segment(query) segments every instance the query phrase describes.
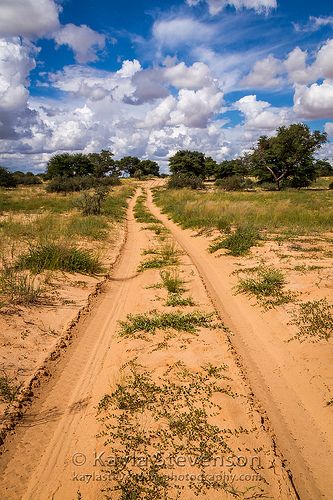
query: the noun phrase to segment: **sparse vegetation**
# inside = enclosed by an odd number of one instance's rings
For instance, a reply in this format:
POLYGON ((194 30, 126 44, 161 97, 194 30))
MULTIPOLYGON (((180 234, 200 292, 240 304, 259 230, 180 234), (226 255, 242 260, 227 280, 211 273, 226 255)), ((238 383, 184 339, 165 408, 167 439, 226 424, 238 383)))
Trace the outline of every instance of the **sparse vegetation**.
POLYGON ((2 375, 0 375, 0 401, 4 403, 9 404, 13 403, 17 398, 20 392, 22 385, 18 383, 16 379, 8 376, 6 372, 2 371, 2 375))
POLYGON ((147 269, 157 269, 178 264, 179 260, 178 255, 179 257, 179 252, 176 248, 173 242, 165 242, 156 252, 153 257, 145 260, 139 265, 138 271, 141 272, 147 269))
POLYGON ((261 237, 259 231, 254 228, 250 226, 243 225, 238 227, 226 237, 222 239, 218 239, 211 244, 209 248, 209 252, 213 253, 220 249, 224 249, 228 250, 228 254, 235 256, 239 256, 244 255, 254 246, 260 241, 261 237))
POLYGON ((99 407, 99 418, 103 426, 102 436, 105 440, 105 446, 108 453, 118 458, 107 466, 112 480, 106 491, 108 496, 118 490, 121 499, 136 498, 148 498, 152 500, 163 498, 177 498, 184 487, 171 480, 170 476, 175 466, 175 457, 185 455, 191 458, 192 466, 197 472, 187 485, 196 494, 207 495, 210 490, 226 491, 233 496, 241 495, 231 483, 211 480, 207 471, 207 464, 214 459, 215 453, 233 453, 228 443, 229 438, 234 434, 233 429, 224 429, 212 424, 210 420, 215 411, 222 409, 212 401, 214 394, 223 393, 235 398, 228 385, 228 378, 225 373, 226 367, 208 365, 201 367, 200 371, 192 372, 179 362, 169 367, 160 379, 154 380, 149 372, 132 361, 123 367, 126 377, 125 381, 117 385, 116 389, 101 400, 99 407), (154 423, 147 428, 146 421, 154 423))
POLYGON ((180 311, 169 313, 161 313, 157 311, 152 311, 146 314, 128 315, 127 320, 120 322, 121 329, 119 333, 122 336, 130 336, 140 332, 150 333, 154 334, 157 329, 164 330, 174 329, 174 330, 192 333, 196 332, 198 327, 205 327, 216 328, 217 326, 214 313, 209 314, 196 311, 189 313, 184 313, 180 311))
POLYGON ((291 340, 297 339, 301 342, 308 340, 314 342, 322 340, 328 341, 333 335, 333 306, 328 303, 327 299, 320 299, 322 300, 309 301, 299 304, 299 308, 298 313, 294 315, 294 318, 292 323, 298 327, 298 332, 291 340))
POLYGON ((256 274, 255 278, 247 278, 241 279, 236 289, 236 293, 242 293, 256 298, 258 303, 266 309, 273 308, 291 301, 295 297, 292 293, 285 290, 286 281, 282 272, 277 269, 263 267, 259 267, 252 271, 256 274))
POLYGON ((70 246, 61 245, 55 243, 43 244, 31 247, 29 251, 21 256, 16 263, 16 269, 28 269, 37 275, 45 270, 59 270, 76 273, 75 272, 90 274, 97 274, 102 272, 103 268, 98 258, 89 251, 70 246))
POLYGON ((0 296, 3 303, 9 302, 10 304, 27 305, 36 304, 41 297, 42 291, 40 284, 36 282, 36 278, 27 274, 19 273, 10 268, 5 268, 0 274, 0 296))

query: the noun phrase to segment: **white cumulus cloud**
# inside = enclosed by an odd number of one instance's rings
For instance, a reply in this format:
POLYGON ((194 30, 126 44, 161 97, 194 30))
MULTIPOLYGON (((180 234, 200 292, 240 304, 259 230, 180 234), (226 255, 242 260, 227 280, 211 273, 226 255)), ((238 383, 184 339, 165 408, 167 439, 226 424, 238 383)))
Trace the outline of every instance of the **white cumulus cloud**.
POLYGON ((51 32, 59 26, 58 13, 59 15, 59 8, 53 0, 1 0, 0 5, 0 37, 23 36, 30 38, 39 37, 51 32))
POLYGON ((106 40, 105 36, 93 30, 86 25, 77 26, 70 23, 62 27, 56 32, 53 35, 55 40, 58 45, 66 45, 73 50, 77 62, 84 63, 96 61, 98 58, 97 52, 105 47, 106 40))
POLYGON ((299 85, 296 86, 294 98, 294 110, 296 114, 302 117, 312 119, 328 118, 333 120, 333 82, 329 80, 325 80, 322 84, 314 83, 310 87, 299 85))

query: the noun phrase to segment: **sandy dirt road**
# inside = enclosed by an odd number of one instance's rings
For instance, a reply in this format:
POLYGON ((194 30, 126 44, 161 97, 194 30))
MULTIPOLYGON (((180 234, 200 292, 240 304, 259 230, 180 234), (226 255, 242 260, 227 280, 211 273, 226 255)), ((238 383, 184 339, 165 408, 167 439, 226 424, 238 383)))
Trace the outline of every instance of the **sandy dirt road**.
MULTIPOLYGON (((170 345, 160 351, 156 346, 166 339, 158 333, 151 339, 138 340, 120 339, 117 334, 119 320, 123 320, 128 313, 142 313, 156 308, 163 309, 161 301, 156 299, 156 291, 150 287, 159 281, 159 272, 153 269, 137 274, 137 268, 142 259, 142 251, 156 244, 153 233, 146 231, 133 218, 134 198, 130 203, 128 214, 128 229, 127 240, 120 258, 94 307, 78 324, 71 344, 51 370, 52 375, 49 381, 42 385, 33 403, 17 426, 15 434, 7 439, 0 463, 0 499, 25 499, 34 500, 63 499, 67 500, 104 498, 100 481, 91 479, 87 481, 86 476, 98 472, 96 458, 103 450, 103 441, 96 437, 101 429, 96 417, 96 408, 103 395, 113 389, 121 378, 120 367, 134 357, 152 374, 163 375, 165 369, 176 362, 182 362, 192 371, 206 363, 227 364, 233 391, 241 396, 235 399, 220 396, 224 412, 216 416, 216 424, 225 427, 242 427, 249 430, 237 442, 240 452, 259 450, 263 457, 260 470, 263 480, 258 490, 265 497, 285 500, 297 498, 293 488, 277 454, 270 436, 262 427, 260 414, 254 409, 249 392, 227 338, 223 331, 202 329, 193 339, 176 337, 170 340, 170 345)), ((187 255, 182 255, 181 268, 190 285, 190 290, 200 309, 211 311, 212 305, 195 265, 187 255)), ((208 496, 213 500, 234 498, 228 493, 211 491, 208 496)), ((165 221, 185 248, 185 242, 175 228, 165 221)), ((190 499, 196 497, 187 489, 181 498, 190 499)), ((158 212, 149 199, 152 210, 158 212)), ((243 498, 255 498, 246 494, 243 498)), ((321 498, 313 494, 312 498, 321 498)))
MULTIPOLYGON (((315 371, 310 371, 302 359, 298 357, 293 345, 281 341, 281 333, 286 327, 280 320, 278 313, 261 314, 258 308, 254 308, 246 297, 233 294, 232 267, 227 259, 218 259, 207 251, 207 240, 203 237, 195 237, 194 232, 190 230, 183 230, 165 215, 154 205, 151 190, 148 196, 148 205, 152 213, 162 221, 180 245, 187 253, 198 270, 217 309, 225 322, 234 334, 230 340, 240 357, 247 379, 260 402, 271 423, 278 447, 285 457, 287 466, 291 471, 297 491, 301 499, 331 499, 333 494, 333 414, 325 405, 317 385, 326 382, 317 377, 315 371)), ((318 359, 318 363, 328 363, 326 372, 331 372, 332 362, 328 354, 325 359, 318 359)))

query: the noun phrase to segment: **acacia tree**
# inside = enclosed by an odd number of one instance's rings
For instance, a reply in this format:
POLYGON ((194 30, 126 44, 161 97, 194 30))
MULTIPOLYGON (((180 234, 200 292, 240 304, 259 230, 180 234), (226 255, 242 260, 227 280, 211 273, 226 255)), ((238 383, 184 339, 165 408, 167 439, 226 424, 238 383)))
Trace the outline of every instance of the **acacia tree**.
POLYGON ((90 159, 85 155, 80 153, 74 154, 66 153, 54 155, 50 160, 47 165, 46 176, 47 179, 52 179, 62 177, 68 178, 72 177, 92 175, 94 171, 94 166, 90 159))
POLYGON ((205 178, 206 176, 206 162, 205 155, 202 153, 197 151, 181 150, 176 153, 176 154, 169 158, 169 167, 172 174, 185 174, 205 178))
POLYGON ((87 155, 87 156, 93 165, 94 169, 93 174, 95 177, 100 178, 105 176, 109 174, 109 175, 114 176, 118 176, 120 172, 113 157, 114 155, 111 151, 107 150, 103 150, 99 153, 91 153, 87 155))
POLYGON ((282 182, 290 179, 292 186, 297 187, 308 186, 316 177, 317 173, 316 168, 315 153, 327 139, 327 134, 319 131, 311 132, 307 125, 301 123, 299 124, 293 124, 288 127, 283 126, 278 128, 276 136, 269 138, 266 136, 261 136, 255 149, 250 158, 251 169, 253 174, 258 177, 260 181, 271 181, 275 182, 278 190, 280 190, 282 182))

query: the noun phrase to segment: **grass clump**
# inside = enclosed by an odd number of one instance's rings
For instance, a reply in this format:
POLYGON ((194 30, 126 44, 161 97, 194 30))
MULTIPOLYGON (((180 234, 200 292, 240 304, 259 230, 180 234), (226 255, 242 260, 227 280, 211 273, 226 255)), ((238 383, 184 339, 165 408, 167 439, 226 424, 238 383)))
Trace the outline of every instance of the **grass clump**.
POLYGON ((138 271, 141 272, 147 269, 158 269, 163 267, 175 265, 179 263, 179 257, 178 259, 179 252, 176 248, 174 242, 165 242, 160 248, 156 249, 156 252, 153 257, 145 260, 139 265, 138 271))
POLYGON ((76 236, 89 239, 96 240, 105 240, 108 235, 109 225, 107 221, 106 217, 93 215, 87 216, 82 216, 76 215, 71 218, 66 229, 66 233, 71 237, 76 236))
POLYGON ((272 308, 290 302, 293 298, 293 294, 284 290, 286 282, 283 274, 280 270, 263 267, 259 267, 253 271, 258 275, 254 278, 249 278, 241 279, 236 289, 236 293, 241 293, 255 297, 260 305, 267 309, 272 308))
POLYGON ((181 294, 177 293, 169 293, 168 297, 165 304, 166 306, 175 307, 180 307, 193 306, 196 304, 195 303, 192 297, 183 297, 181 294))
POLYGON ((162 285, 166 288, 169 293, 179 294, 184 292, 185 290, 184 286, 185 282, 181 278, 177 269, 173 269, 171 270, 165 270, 160 272, 160 276, 162 281, 162 285))
POLYGON ((98 258, 88 251, 79 248, 53 243, 49 244, 40 244, 31 248, 27 253, 22 255, 18 260, 16 266, 19 269, 28 269, 35 274, 39 274, 45 270, 61 270, 67 272, 89 274, 98 274, 104 270, 98 258))
POLYGON ((212 243, 209 248, 209 252, 213 253, 220 249, 227 249, 229 255, 236 256, 241 256, 247 254, 251 247, 256 245, 261 238, 259 231, 250 226, 238 226, 235 231, 222 240, 218 240, 212 243))
POLYGON ((333 306, 328 303, 326 299, 322 299, 320 300, 310 301, 299 304, 299 308, 298 315, 295 315, 292 323, 298 327, 298 331, 296 335, 289 340, 297 339, 302 342, 308 339, 314 342, 321 340, 328 341, 333 334, 333 306))
POLYGON ((3 374, 0 377, 0 401, 4 403, 10 404, 14 402, 17 398, 20 392, 22 385, 17 383, 16 379, 9 377, 3 370, 3 374))
POLYGON ((164 330, 169 330, 171 329, 184 332, 196 333, 198 327, 208 327, 213 328, 217 326, 214 322, 215 317, 215 313, 203 313, 199 311, 195 311, 190 313, 184 313, 180 311, 174 312, 162 312, 152 311, 146 314, 128 315, 126 321, 121 321, 120 324, 121 328, 120 332, 120 336, 128 337, 139 332, 145 332, 154 334, 157 329, 164 330))
POLYGON ((40 285, 36 284, 36 279, 26 274, 19 273, 9 268, 5 268, 0 276, 0 295, 12 304, 21 305, 27 305, 36 304, 40 298, 42 291, 40 285))

